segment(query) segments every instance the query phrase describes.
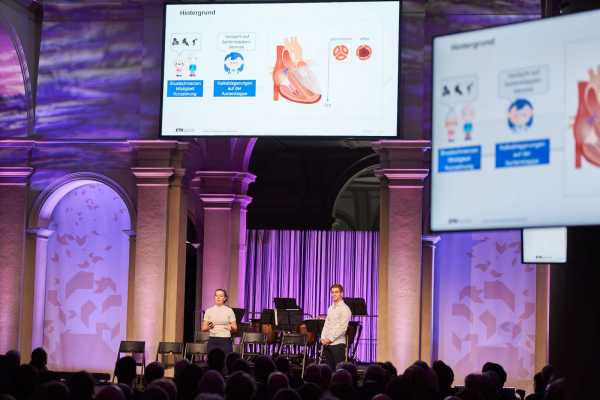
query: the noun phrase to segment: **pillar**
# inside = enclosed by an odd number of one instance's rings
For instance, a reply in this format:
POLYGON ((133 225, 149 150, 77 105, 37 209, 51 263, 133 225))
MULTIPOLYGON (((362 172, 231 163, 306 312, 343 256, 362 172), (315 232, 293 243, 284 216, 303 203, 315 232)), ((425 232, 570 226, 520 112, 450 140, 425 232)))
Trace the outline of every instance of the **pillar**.
POLYGON ((217 171, 197 171, 192 181, 193 188, 201 203, 202 209, 203 231, 203 247, 202 294, 202 311, 214 304, 214 290, 218 288, 224 288, 228 290, 229 298, 229 305, 233 307, 243 307, 245 302, 246 224, 247 205, 251 202, 251 198, 246 195, 249 184, 255 181, 255 176, 247 172, 217 171))
POLYGON ((26 235, 26 218, 28 210, 28 202, 29 178, 33 171, 28 165, 30 151, 32 146, 31 142, 25 141, 0 141, 0 257, 2 261, 0 265, 0 354, 13 349, 18 349, 21 312, 21 296, 23 284, 25 257, 26 235))
POLYGON ((180 190, 177 177, 183 175, 180 171, 181 153, 187 146, 173 141, 129 141, 135 153, 135 165, 131 170, 136 179, 137 193, 137 217, 135 233, 135 264, 130 292, 134 297, 128 303, 133 305, 128 323, 132 324, 130 340, 141 340, 146 342, 146 359, 153 359, 159 342, 165 340, 167 332, 174 339, 178 329, 182 333, 183 319, 176 319, 182 314, 183 303, 184 289, 181 278, 185 268, 177 246, 185 246, 185 238, 180 235, 181 226, 176 211, 181 206, 176 193, 180 190), (170 187, 175 179, 175 189, 170 187))
POLYGON ((431 366, 433 345, 432 340, 433 329, 434 303, 435 252, 436 246, 440 239, 440 236, 423 236, 422 241, 422 264, 421 287, 421 316, 420 339, 420 350, 419 359, 426 362, 431 366))
POLYGON ((423 188, 425 179, 429 173, 427 156, 431 146, 428 141, 379 141, 372 144, 380 159, 380 167, 375 171, 381 182, 380 211, 380 250, 378 311, 377 360, 391 361, 399 370, 403 370, 420 357, 421 351, 421 310, 422 248, 423 188))

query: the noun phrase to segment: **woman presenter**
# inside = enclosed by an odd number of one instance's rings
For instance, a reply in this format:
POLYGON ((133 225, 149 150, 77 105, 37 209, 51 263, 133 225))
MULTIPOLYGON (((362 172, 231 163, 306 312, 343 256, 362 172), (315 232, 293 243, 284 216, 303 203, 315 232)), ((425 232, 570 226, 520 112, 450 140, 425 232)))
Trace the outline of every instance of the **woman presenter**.
POLYGON ((204 316, 202 323, 201 330, 205 332, 209 331, 209 338, 207 351, 209 352, 215 348, 220 348, 227 354, 232 352, 232 340, 231 333, 237 331, 237 326, 235 316, 233 310, 225 304, 228 298, 227 293, 224 289, 217 289, 215 292, 215 304, 206 310, 204 316))

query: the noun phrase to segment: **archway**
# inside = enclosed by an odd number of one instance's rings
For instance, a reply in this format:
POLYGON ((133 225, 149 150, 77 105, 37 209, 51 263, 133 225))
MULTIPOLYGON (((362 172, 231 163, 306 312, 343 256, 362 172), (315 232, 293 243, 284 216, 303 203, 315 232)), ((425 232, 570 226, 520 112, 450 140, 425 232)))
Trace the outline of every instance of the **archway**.
POLYGON ((128 287, 130 263, 130 241, 132 222, 131 203, 123 192, 112 181, 94 174, 80 174, 70 178, 45 193, 34 209, 36 232, 36 251, 32 337, 33 348, 41 344, 48 351, 50 368, 57 370, 73 370, 108 371, 112 370, 119 344, 126 336, 128 287))

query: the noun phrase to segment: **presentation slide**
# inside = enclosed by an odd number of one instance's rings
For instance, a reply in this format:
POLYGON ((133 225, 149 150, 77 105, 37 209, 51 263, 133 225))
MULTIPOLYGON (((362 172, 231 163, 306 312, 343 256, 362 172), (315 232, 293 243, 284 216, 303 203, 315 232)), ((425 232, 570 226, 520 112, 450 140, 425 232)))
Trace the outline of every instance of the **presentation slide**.
POLYGON ((567 228, 563 227, 558 227, 554 228, 533 228, 523 229, 522 234, 522 263, 566 263, 567 253, 567 228))
POLYGON ((433 46, 433 125, 431 229, 437 231, 584 225, 600 224, 600 10, 435 38, 433 46))
POLYGON ((400 7, 399 1, 370 2, 284 3, 252 4, 166 4, 165 21, 161 134, 165 136, 320 136, 343 137, 393 137, 397 135, 400 7))

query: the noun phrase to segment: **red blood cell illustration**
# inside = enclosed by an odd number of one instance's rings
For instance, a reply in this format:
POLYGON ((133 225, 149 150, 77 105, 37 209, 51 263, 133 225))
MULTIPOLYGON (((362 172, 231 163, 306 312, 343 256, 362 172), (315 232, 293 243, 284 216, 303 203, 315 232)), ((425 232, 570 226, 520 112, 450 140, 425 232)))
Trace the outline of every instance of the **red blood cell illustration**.
POLYGON ((370 58, 372 54, 372 50, 370 46, 366 45, 361 45, 357 48, 356 53, 357 57, 361 60, 366 60, 370 58))
POLYGON ((333 52, 333 56, 339 61, 345 60, 347 58, 349 51, 348 47, 344 45, 338 45, 334 47, 333 52))

